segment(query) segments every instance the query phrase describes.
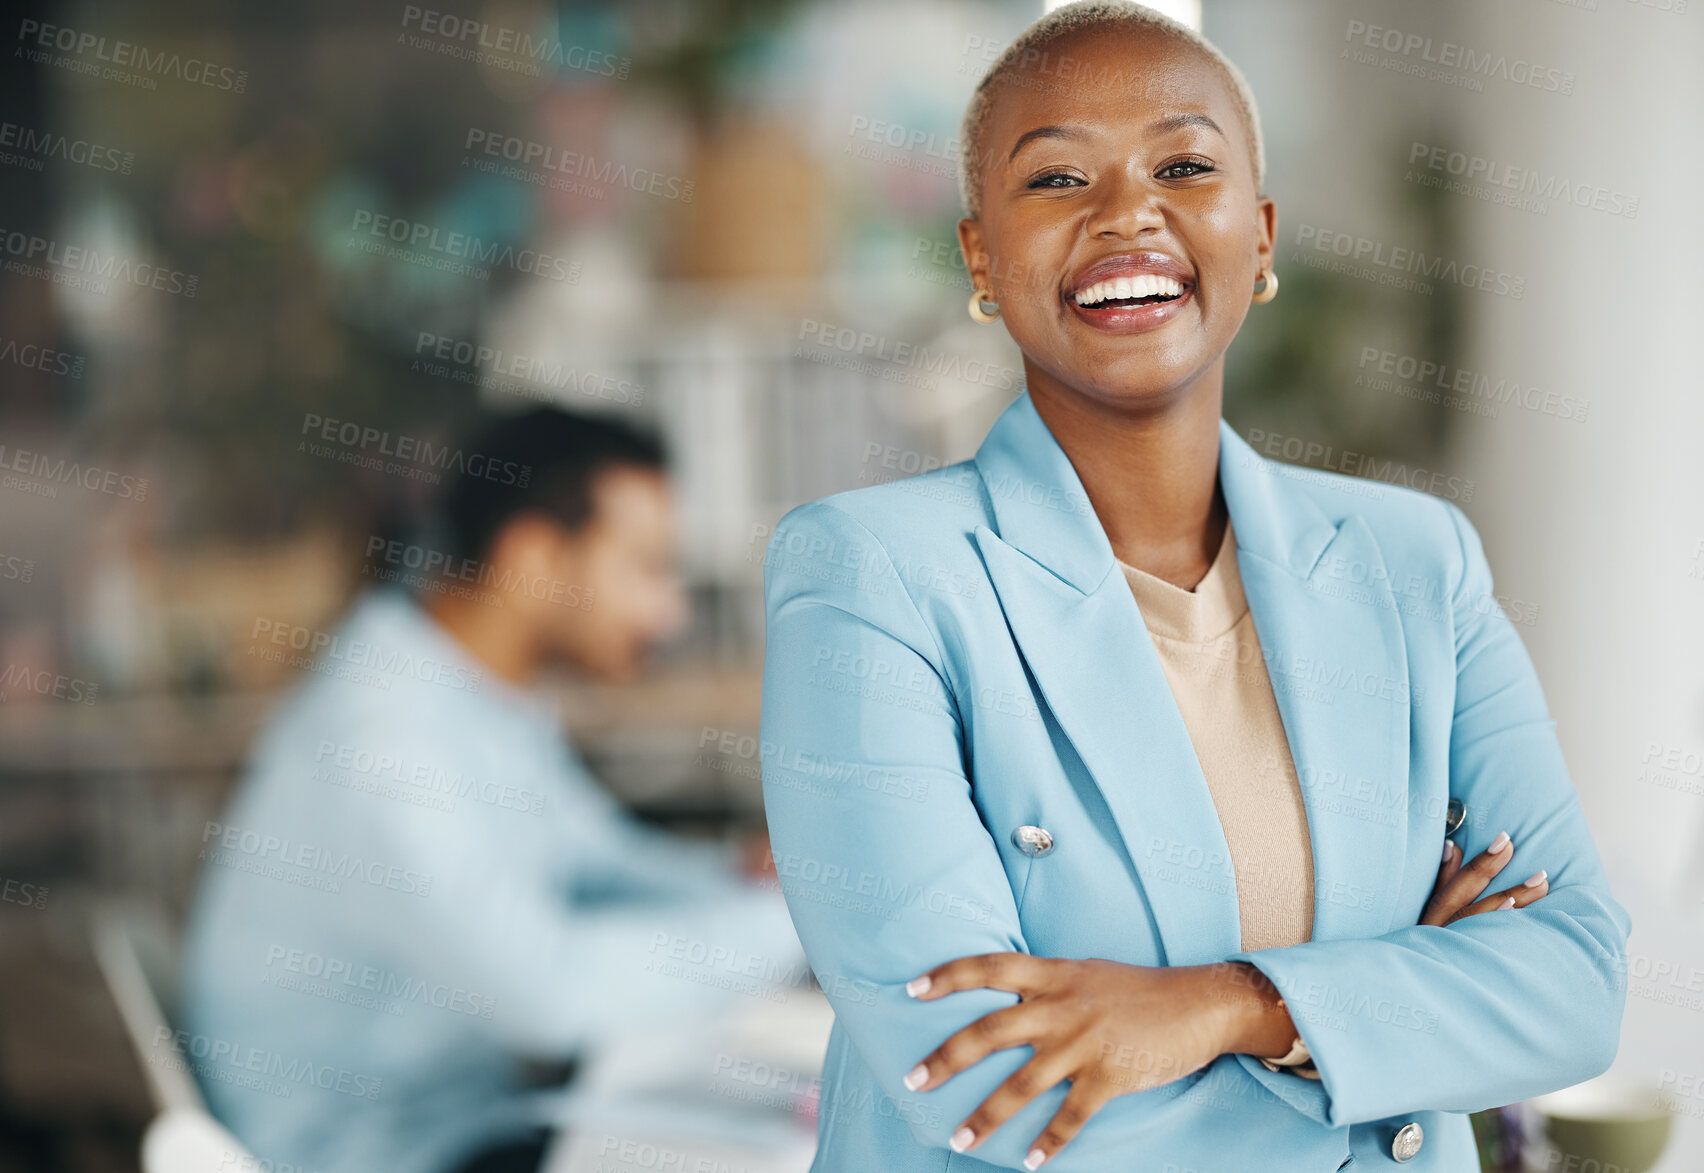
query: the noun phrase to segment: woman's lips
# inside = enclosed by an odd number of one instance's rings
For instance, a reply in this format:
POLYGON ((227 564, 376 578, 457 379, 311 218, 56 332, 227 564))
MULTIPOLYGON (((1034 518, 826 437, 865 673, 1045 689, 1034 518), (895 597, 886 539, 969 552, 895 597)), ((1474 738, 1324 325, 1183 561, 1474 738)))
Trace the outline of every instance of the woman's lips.
POLYGON ((1131 301, 1105 303, 1093 306, 1079 305, 1073 296, 1066 295, 1064 300, 1070 311, 1092 327, 1103 332, 1124 334, 1145 332, 1159 327, 1178 315, 1185 306, 1193 301, 1194 288, 1193 284, 1185 286, 1182 294, 1170 300, 1144 304, 1131 301))

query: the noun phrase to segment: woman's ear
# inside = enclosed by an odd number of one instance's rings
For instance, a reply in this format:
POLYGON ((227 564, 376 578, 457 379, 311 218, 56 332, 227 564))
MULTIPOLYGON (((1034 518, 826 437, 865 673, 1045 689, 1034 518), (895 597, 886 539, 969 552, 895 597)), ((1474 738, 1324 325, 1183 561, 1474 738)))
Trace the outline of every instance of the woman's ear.
POLYGON ((989 299, 993 301, 993 287, 989 272, 989 259, 983 245, 980 221, 966 218, 958 222, 958 238, 973 290, 979 290, 989 295, 989 299))
POLYGON ((1268 196, 1259 196, 1257 200, 1256 217, 1257 239, 1257 254, 1259 271, 1266 271, 1271 269, 1273 265, 1277 227, 1277 212, 1275 202, 1268 196))

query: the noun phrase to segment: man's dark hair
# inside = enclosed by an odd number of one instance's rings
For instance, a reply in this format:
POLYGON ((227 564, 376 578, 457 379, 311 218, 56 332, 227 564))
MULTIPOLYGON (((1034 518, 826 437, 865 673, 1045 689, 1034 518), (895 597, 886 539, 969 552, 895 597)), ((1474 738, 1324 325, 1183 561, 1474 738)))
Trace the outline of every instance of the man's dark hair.
POLYGON ((439 509, 441 537, 454 557, 477 558, 485 555, 504 526, 519 513, 537 512, 547 515, 572 533, 591 521, 595 507, 593 492, 598 477, 614 467, 631 466, 662 472, 666 467, 665 451, 657 437, 623 421, 606 416, 593 417, 553 408, 540 408, 490 423, 464 448, 471 463, 477 455, 482 476, 466 472, 456 474, 439 509))

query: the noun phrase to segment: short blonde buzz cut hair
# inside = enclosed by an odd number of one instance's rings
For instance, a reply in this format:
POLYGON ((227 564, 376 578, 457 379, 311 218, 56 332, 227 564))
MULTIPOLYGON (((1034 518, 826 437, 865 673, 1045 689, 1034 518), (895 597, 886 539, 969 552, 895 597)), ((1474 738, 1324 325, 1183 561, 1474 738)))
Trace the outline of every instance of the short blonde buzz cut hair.
POLYGON ((1154 32, 1191 46, 1219 66, 1229 80, 1250 138, 1257 190, 1264 189, 1266 165, 1257 107, 1252 90, 1240 70, 1215 46, 1197 31, 1155 10, 1129 0, 1077 0, 1044 15, 1025 29, 988 68, 974 91, 961 125, 960 193, 968 218, 979 218, 981 207, 981 164, 986 153, 981 143, 993 108, 997 82, 1032 58, 1042 47, 1078 32, 1099 29, 1136 29, 1154 32))

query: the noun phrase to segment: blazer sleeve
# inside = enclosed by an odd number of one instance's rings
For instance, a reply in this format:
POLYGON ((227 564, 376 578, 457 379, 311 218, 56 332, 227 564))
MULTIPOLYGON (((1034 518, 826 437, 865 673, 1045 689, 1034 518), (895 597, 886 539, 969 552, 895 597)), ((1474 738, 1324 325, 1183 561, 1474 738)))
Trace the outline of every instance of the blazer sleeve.
MULTIPOLYGON (((998 1051, 930 1093, 910 1093, 901 1080, 912 1067, 959 1029, 1018 1000, 1012 993, 972 989, 930 1003, 909 998, 904 983, 938 964, 967 955, 1027 951, 1011 884, 993 840, 972 801, 958 714, 943 653, 879 541, 856 520, 819 501, 793 510, 779 524, 765 555, 767 630, 761 733, 765 803, 779 882, 806 954, 849 1039, 892 1105, 845 1103, 839 1112, 882 1111, 906 1121, 919 1144, 946 1150, 952 1133, 1000 1083, 1034 1054, 1029 1046, 998 1051)), ((1251 1101, 1273 1099, 1228 1055, 1201 1071, 1154 1089, 1120 1096, 1105 1106, 1046 1167, 1059 1173, 1094 1173, 1127 1166, 1133 1151, 1155 1158, 1199 1156, 1200 1139, 1234 1127, 1251 1101)), ((1063 1082, 1034 1100, 973 1151, 975 1159, 1015 1170, 1066 1097, 1063 1082)))
MULTIPOLYGON (((1505 888, 1542 868, 1549 872, 1550 891, 1530 907, 1463 918, 1448 926, 1413 925, 1370 939, 1315 942, 1232 955, 1259 968, 1281 991, 1319 1072, 1323 1120, 1335 1126, 1428 1109, 1468 1112, 1509 1104, 1582 1081, 1607 1070, 1616 1053, 1625 998, 1624 949, 1632 918, 1612 895, 1563 758, 1537 676, 1524 646, 1492 595, 1492 577, 1476 530, 1457 507, 1444 501, 1460 546, 1460 573, 1449 594, 1454 630, 1454 698, 1449 753, 1449 792, 1465 802, 1469 820, 1458 840, 1470 860, 1503 830, 1511 834, 1514 855, 1489 890, 1505 888)), ((1253 1073, 1264 1082, 1281 1078, 1261 1069, 1253 1073)))

